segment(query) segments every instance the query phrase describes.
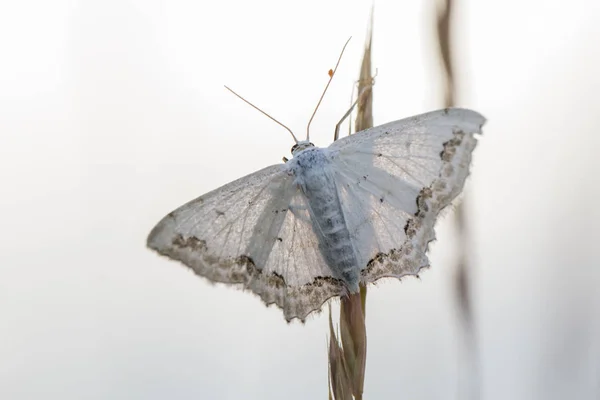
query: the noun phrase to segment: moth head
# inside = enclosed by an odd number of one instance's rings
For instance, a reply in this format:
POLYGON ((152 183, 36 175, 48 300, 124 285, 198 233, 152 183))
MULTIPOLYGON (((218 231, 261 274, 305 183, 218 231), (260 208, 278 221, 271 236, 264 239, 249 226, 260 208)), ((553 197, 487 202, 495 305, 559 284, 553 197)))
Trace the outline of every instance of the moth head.
POLYGON ((308 148, 313 147, 314 147, 314 144, 306 140, 304 141, 299 141, 291 148, 291 152, 294 157, 298 152, 299 152, 308 148))

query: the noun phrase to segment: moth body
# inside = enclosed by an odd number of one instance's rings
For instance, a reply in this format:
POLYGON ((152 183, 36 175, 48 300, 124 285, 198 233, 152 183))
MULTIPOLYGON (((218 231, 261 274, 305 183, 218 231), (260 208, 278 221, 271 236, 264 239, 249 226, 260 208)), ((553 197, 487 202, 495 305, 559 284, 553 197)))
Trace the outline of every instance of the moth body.
POLYGON ((300 188, 307 200, 312 228, 319 240, 319 250, 331 271, 332 276, 343 281, 350 292, 357 292, 359 288, 360 269, 356 250, 352 244, 350 234, 342 208, 331 160, 333 152, 329 150, 311 146, 295 154, 293 159, 289 163, 289 168, 295 177, 295 182, 300 188))

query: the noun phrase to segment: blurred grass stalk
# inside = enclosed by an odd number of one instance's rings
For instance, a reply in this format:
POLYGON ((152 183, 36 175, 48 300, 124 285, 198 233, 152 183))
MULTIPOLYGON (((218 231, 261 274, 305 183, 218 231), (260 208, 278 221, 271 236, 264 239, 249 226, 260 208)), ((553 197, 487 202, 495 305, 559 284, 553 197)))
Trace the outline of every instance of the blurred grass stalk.
MULTIPOLYGON (((329 400, 362 400, 366 363, 366 356, 367 340, 366 335, 365 312, 367 288, 361 284, 360 293, 350 294, 341 298, 340 311, 339 336, 334 330, 330 305, 329 312, 329 330, 330 336, 328 353, 329 375, 329 400)), ((371 53, 373 18, 372 12, 358 83, 358 92, 357 115, 355 122, 355 133, 373 126, 373 118, 372 109, 373 101, 371 65, 371 53)))
MULTIPOLYGON (((480 397, 479 380, 477 366, 478 357, 472 308, 471 283, 472 267, 468 261, 468 250, 469 238, 466 215, 467 192, 456 207, 455 216, 457 239, 457 259, 454 274, 454 291, 460 320, 464 348, 461 352, 468 364, 466 368, 461 368, 462 378, 459 382, 459 398, 468 399, 476 399, 480 397)), ((442 0, 442 2, 435 0, 438 7, 437 20, 437 33, 439 44, 440 56, 443 66, 444 94, 444 107, 455 107, 456 100, 457 86, 455 81, 454 66, 452 62, 452 36, 453 22, 456 6, 456 0, 442 0)))

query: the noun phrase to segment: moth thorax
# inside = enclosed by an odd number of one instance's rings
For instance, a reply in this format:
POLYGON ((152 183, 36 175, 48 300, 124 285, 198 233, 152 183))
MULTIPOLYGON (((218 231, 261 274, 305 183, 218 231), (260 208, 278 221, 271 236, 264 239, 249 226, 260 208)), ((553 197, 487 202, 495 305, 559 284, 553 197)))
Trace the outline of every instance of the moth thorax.
POLYGON ((308 141, 300 141, 292 147, 291 152, 294 157, 298 152, 299 152, 308 148, 313 147, 314 147, 314 144, 308 141))

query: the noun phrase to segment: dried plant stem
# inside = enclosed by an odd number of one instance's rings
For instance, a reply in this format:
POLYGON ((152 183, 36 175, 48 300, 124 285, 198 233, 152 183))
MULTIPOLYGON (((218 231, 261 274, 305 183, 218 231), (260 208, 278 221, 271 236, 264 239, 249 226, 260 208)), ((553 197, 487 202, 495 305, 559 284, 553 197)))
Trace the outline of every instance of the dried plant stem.
MULTIPOLYGON (((457 235, 458 255, 455 271, 454 290, 460 316, 464 348, 469 365, 463 371, 463 380, 466 387, 459 387, 460 393, 459 397, 475 399, 480 397, 478 373, 476 363, 478 358, 475 334, 475 329, 472 312, 472 303, 470 283, 470 278, 472 274, 472 267, 468 264, 467 248, 469 241, 465 212, 467 195, 465 194, 462 202, 457 205, 455 215, 455 223, 457 235)), ((451 41, 452 15, 455 5, 455 0, 442 0, 443 6, 437 16, 437 30, 439 43, 440 55, 444 69, 444 78, 445 82, 444 93, 444 107, 451 107, 455 105, 456 91, 454 68, 451 55, 452 46, 451 41)))
POLYGON ((360 71, 358 85, 358 93, 361 94, 357 106, 357 117, 355 121, 355 132, 358 132, 373 126, 373 99, 372 88, 373 84, 371 55, 372 41, 373 18, 373 14, 371 14, 371 18, 360 71))
MULTIPOLYGON (((339 330, 339 335, 335 335, 330 308, 329 319, 330 341, 329 339, 329 398, 337 400, 362 400, 366 365, 366 355, 367 343, 365 317, 365 312, 367 288, 361 285, 359 293, 350 294, 341 298, 339 330)), ((355 124, 355 131, 360 131, 373 126, 372 107, 373 102, 371 66, 372 14, 358 84, 358 90, 359 96, 357 106, 358 112, 355 124)))

